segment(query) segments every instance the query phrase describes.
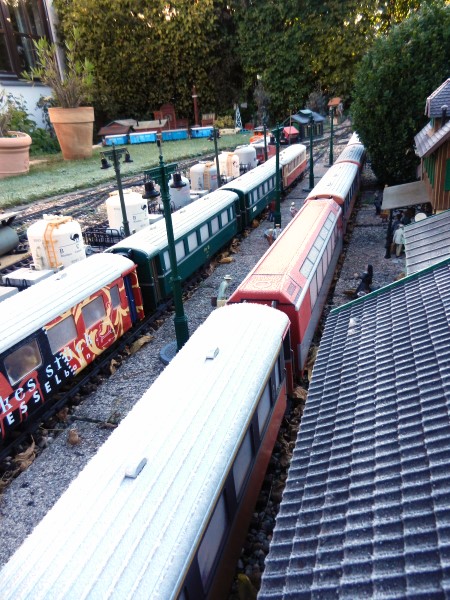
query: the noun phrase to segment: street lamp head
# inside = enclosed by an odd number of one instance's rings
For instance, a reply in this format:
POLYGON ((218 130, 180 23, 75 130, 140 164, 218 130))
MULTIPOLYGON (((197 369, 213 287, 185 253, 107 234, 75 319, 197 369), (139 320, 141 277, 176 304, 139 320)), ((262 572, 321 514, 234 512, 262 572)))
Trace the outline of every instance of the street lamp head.
POLYGON ((152 199, 158 197, 161 193, 155 189, 153 180, 149 179, 148 180, 144 182, 144 193, 142 196, 143 199, 152 199))
POLYGON ((182 179, 181 173, 178 173, 174 172, 172 178, 173 181, 171 187, 174 188, 181 188, 186 186, 187 185, 182 179))
POLYGON ((103 153, 101 153, 101 169, 107 169, 111 167, 111 165, 103 153))

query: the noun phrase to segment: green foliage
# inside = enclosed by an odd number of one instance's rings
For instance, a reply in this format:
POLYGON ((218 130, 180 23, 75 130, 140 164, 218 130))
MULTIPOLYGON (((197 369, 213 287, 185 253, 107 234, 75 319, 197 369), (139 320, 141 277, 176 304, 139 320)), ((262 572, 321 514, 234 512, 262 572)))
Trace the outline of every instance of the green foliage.
POLYGON ((214 124, 216 127, 223 128, 234 128, 235 123, 234 121, 234 117, 230 115, 226 115, 224 116, 219 116, 214 120, 214 124))
POLYGON ((17 98, 3 91, 0 94, 0 136, 6 136, 8 131, 18 131, 29 134, 32 139, 32 144, 30 148, 30 154, 35 155, 51 153, 56 153, 60 151, 59 145, 56 139, 47 130, 37 127, 36 122, 30 118, 25 100, 21 97, 17 98))
POLYGON ((339 96, 346 100, 350 99, 355 73, 363 56, 375 39, 397 22, 402 20, 421 4, 420 0, 329 0, 287 0, 281 3, 270 0, 233 0, 239 39, 239 52, 242 58, 248 87, 253 90, 257 83, 256 75, 260 75, 271 101, 270 108, 272 124, 288 114, 304 107, 310 93, 318 87, 326 97, 339 96))
POLYGON ((11 130, 20 131, 29 135, 32 139, 32 144, 30 147, 30 155, 54 154, 60 152, 59 144, 55 136, 48 130, 38 127, 35 121, 30 118, 26 103, 22 98, 11 98, 14 108, 11 123, 11 130))
POLYGON ((427 122, 424 112, 426 98, 450 75, 450 5, 443 0, 436 0, 424 6, 421 10, 399 25, 394 27, 386 37, 379 38, 364 58, 357 74, 351 111, 354 125, 370 155, 374 172, 382 183, 391 185, 415 180, 418 159, 414 152, 414 137, 427 122))
POLYGON ((50 44, 44 37, 34 41, 34 47, 37 58, 38 65, 22 75, 28 81, 38 80, 52 88, 52 93, 56 106, 64 108, 76 108, 91 101, 94 88, 94 65, 86 58, 78 58, 78 50, 81 40, 81 33, 74 28, 65 43, 65 70, 62 76, 58 59, 58 51, 55 44, 50 44))
POLYGON ((200 112, 217 112, 230 107, 235 90, 240 87, 237 55, 233 51, 233 25, 225 2, 221 0, 203 0, 199 3, 188 0, 175 0, 168 4, 165 0, 122 0, 118 3, 107 0, 55 0, 54 4, 59 13, 63 36, 74 26, 82 33, 78 56, 87 56, 95 66, 97 89, 95 100, 96 113, 104 115, 104 120, 115 118, 135 118, 140 120, 152 118, 152 113, 166 102, 173 102, 178 116, 193 119, 192 85, 196 85, 200 112))
POLYGON ((118 3, 107 0, 53 0, 60 19, 60 35, 64 38, 74 25, 81 33, 77 57, 87 57, 95 66, 97 85, 94 102, 97 116, 103 122, 118 118, 150 119, 163 103, 172 102, 179 117, 193 119, 192 85, 196 85, 200 113, 211 112, 224 115, 235 103, 248 102, 248 109, 242 112, 243 121, 253 119, 263 104, 254 96, 259 74, 263 83, 269 109, 269 121, 273 124, 305 106, 311 92, 318 89, 325 98, 340 96, 347 102, 351 99, 354 77, 362 57, 375 40, 430 0, 285 0, 279 3, 272 0, 171 0, 122 0, 118 3))
POLYGON ((13 118, 14 112, 14 104, 11 98, 4 89, 0 89, 0 137, 4 137, 7 136, 8 131, 11 130, 11 122, 13 118))

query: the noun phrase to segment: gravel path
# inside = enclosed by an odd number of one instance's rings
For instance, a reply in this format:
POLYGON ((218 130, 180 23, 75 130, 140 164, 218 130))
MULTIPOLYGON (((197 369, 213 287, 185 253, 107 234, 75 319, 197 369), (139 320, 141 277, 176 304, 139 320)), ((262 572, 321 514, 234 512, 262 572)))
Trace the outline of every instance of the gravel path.
MULTIPOLYGON (((86 397, 69 418, 66 430, 58 436, 48 435, 48 446, 25 471, 8 486, 0 496, 0 541, 1 547, 0 568, 52 506, 112 431, 108 423, 122 419, 164 368, 158 354, 164 346, 175 339, 173 321, 170 317, 158 330, 151 341, 134 354, 104 383, 95 391, 86 397), (69 441, 69 429, 75 429, 80 442, 72 445, 69 441), (90 419, 100 420, 102 424, 94 423, 90 419)), ((354 273, 361 273, 369 262, 374 266, 374 287, 380 287, 395 280, 404 270, 404 259, 384 259, 386 227, 375 214, 372 202, 372 192, 365 192, 359 207, 356 225, 353 230, 334 298, 334 306, 347 302, 349 298, 345 292, 359 285, 354 273)), ((211 297, 216 296, 218 288, 225 275, 232 275, 231 292, 235 288, 268 248, 262 234, 268 222, 263 223, 242 240, 235 255, 231 254, 232 262, 218 263, 212 273, 184 304, 191 333, 212 312, 211 297)), ((254 581, 257 586, 270 538, 281 493, 272 497, 263 537, 259 536, 257 548, 247 545, 239 566, 240 571, 255 574, 254 581), (244 554, 254 562, 243 562, 244 554)), ((282 204, 282 224, 290 221, 289 211, 290 203, 294 200, 298 208, 307 194, 302 188, 306 180, 296 187, 282 204)), ((326 170, 325 164, 315 163, 316 182, 326 170)))

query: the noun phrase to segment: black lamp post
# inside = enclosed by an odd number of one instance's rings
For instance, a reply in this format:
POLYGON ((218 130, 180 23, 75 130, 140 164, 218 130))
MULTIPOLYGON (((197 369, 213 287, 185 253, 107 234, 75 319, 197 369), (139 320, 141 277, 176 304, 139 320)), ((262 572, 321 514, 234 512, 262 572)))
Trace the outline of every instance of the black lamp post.
POLYGON ((264 106, 263 113, 263 126, 264 146, 264 153, 265 161, 269 160, 268 159, 267 142, 266 136, 267 124, 267 112, 265 107, 264 106))
POLYGON ((125 163, 129 163, 133 162, 127 149, 123 148, 116 149, 114 144, 111 150, 101 152, 101 168, 106 169, 111 166, 107 159, 112 157, 116 177, 122 216, 124 232, 127 238, 130 234, 129 223, 127 217, 120 172, 120 160, 121 156, 125 155, 125 163))
POLYGON ((310 112, 309 119, 309 136, 310 148, 309 171, 309 188, 303 190, 305 191, 310 192, 314 187, 314 174, 313 151, 313 132, 314 118, 311 110, 310 112))
POLYGON ((221 187, 222 181, 221 183, 220 166, 218 152, 217 139, 220 137, 218 127, 217 129, 214 125, 210 138, 214 141, 215 155, 216 167, 217 173, 217 177, 218 187, 221 187))
POLYGON ((281 229, 281 214, 280 203, 281 197, 280 174, 279 162, 280 146, 280 137, 283 127, 277 126, 272 132, 275 138, 276 144, 276 184, 275 191, 276 209, 274 215, 274 219, 275 227, 279 226, 281 229))
POLYGON ((330 107, 330 140, 329 161, 329 165, 327 166, 332 166, 334 161, 333 152, 333 135, 334 113, 335 109, 334 107, 330 107))
POLYGON ((176 339, 176 352, 173 343, 161 351, 161 360, 167 364, 177 351, 180 350, 189 338, 189 334, 187 318, 184 312, 182 298, 181 279, 178 273, 173 229, 170 205, 170 196, 168 184, 168 177, 177 170, 178 166, 176 163, 165 165, 162 154, 161 145, 161 141, 157 139, 157 143, 159 150, 159 166, 144 172, 145 176, 154 180, 158 183, 160 187, 161 199, 163 203, 168 242, 168 250, 172 275, 171 279, 172 283, 173 293, 175 308, 175 316, 174 320, 176 339))
POLYGON ((392 208, 389 212, 389 218, 386 239, 386 246, 385 244, 386 252, 384 258, 386 259, 390 259, 391 257, 391 247, 393 240, 393 234, 392 230, 393 226, 393 211, 392 208))

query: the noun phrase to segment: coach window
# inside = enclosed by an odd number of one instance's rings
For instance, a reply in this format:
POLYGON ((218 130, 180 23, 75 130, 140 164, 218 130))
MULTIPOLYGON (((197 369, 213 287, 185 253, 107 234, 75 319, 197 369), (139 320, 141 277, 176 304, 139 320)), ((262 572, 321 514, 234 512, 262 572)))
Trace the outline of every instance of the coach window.
POLYGON ((226 210, 221 213, 221 217, 222 227, 228 223, 229 221, 228 211, 226 210))
POLYGON ((247 478, 253 458, 253 451, 251 437, 251 431, 249 427, 233 464, 233 474, 236 493, 236 497, 239 498, 241 494, 243 486, 247 478))
POLYGON ((102 320, 106 317, 106 312, 104 302, 102 296, 99 296, 87 304, 82 308, 82 314, 83 318, 86 328, 90 328, 95 324, 102 320))
POLYGON ((164 251, 163 256, 163 267, 166 271, 170 270, 170 262, 169 253, 168 251, 164 251))
POLYGON ((216 233, 219 229, 219 221, 218 217, 214 217, 211 221, 211 231, 212 235, 216 233))
POLYGON ((278 390, 280 386, 281 382, 281 375, 280 371, 279 358, 278 358, 275 364, 274 369, 275 385, 275 389, 278 390))
POLYGON ((319 254, 319 250, 321 249, 317 247, 317 242, 311 249, 309 253, 308 254, 308 259, 313 263, 315 263, 319 254))
POLYGON ((300 273, 307 279, 314 265, 311 260, 310 260, 307 256, 300 270, 300 273))
POLYGON ((71 342, 77 338, 77 333, 74 319, 72 315, 70 315, 47 330, 47 335, 50 347, 53 354, 65 347, 71 342))
POLYGON ((185 249, 183 239, 175 244, 175 248, 177 261, 179 261, 185 257, 185 249))
POLYGON ((119 288, 117 284, 110 289, 111 303, 113 308, 116 308, 120 306, 120 299, 119 288))
POLYGON ((23 345, 4 359, 4 364, 11 386, 21 381, 25 376, 38 368, 42 363, 42 359, 37 342, 35 339, 23 345))
POLYGON ((266 426, 267 422, 271 409, 270 386, 269 381, 265 387, 257 408, 258 420, 258 424, 260 437, 262 437, 262 433, 266 426))
POLYGON ((204 588, 206 588, 219 550, 227 529, 227 517, 225 499, 222 493, 219 499, 198 551, 198 561, 201 578, 204 588))
POLYGON ((209 225, 205 224, 200 227, 200 238, 201 242, 202 242, 206 241, 209 237, 209 231, 208 226, 209 225))
POLYGON ((197 233, 195 232, 191 232, 193 233, 189 234, 187 239, 188 243, 188 249, 190 253, 198 247, 197 233))
POLYGON ((44 0, 0 0, 0 71, 3 78, 15 79, 20 78, 23 71, 28 71, 37 64, 33 42, 43 38, 50 39, 50 33, 47 25, 44 0))

